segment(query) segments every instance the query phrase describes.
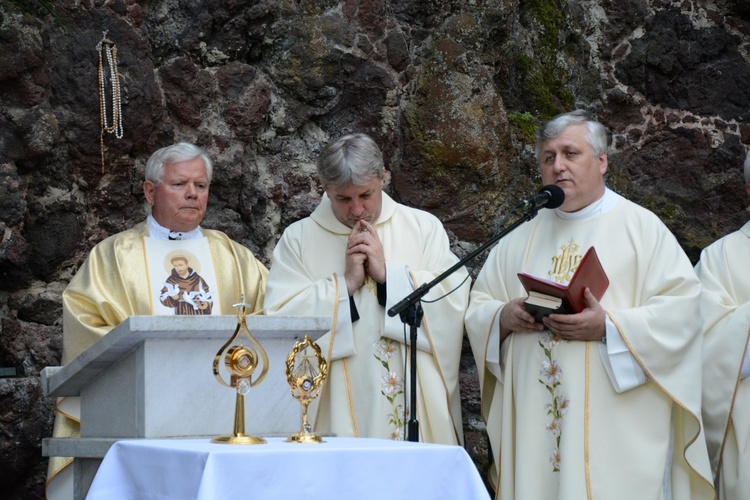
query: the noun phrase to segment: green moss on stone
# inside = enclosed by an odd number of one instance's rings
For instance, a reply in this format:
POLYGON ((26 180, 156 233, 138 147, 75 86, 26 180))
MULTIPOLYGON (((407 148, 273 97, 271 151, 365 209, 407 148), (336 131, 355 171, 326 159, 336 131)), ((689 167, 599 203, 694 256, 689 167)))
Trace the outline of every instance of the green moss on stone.
POLYGON ((532 114, 528 112, 513 112, 508 115, 508 120, 517 136, 521 136, 527 141, 533 143, 535 140, 535 135, 537 128, 536 120, 532 114))
POLYGON ((560 34, 566 19, 565 4, 559 0, 531 0, 527 5, 530 17, 543 28, 539 31, 538 43, 534 47, 533 57, 523 54, 519 54, 514 58, 514 62, 521 75, 522 91, 528 96, 528 101, 542 119, 547 119, 560 113, 570 110, 574 102, 573 96, 565 87, 567 80, 566 74, 557 67, 557 57, 560 50, 560 34))

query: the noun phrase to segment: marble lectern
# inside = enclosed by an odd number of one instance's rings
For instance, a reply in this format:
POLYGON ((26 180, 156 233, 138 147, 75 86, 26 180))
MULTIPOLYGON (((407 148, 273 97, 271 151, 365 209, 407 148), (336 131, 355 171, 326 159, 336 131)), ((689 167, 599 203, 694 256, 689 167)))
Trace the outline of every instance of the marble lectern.
MULTIPOLYGON (((42 455, 75 457, 74 468, 76 496, 84 496, 106 451, 117 439, 187 437, 214 437, 232 432, 235 412, 236 391, 219 383, 211 370, 214 357, 237 327, 237 315, 221 316, 132 316, 113 329, 95 344, 65 366, 44 368, 41 375, 42 390, 49 397, 81 397, 81 438, 45 438, 42 444, 42 455)), ((285 373, 285 360, 295 343, 307 335, 314 341, 331 329, 331 318, 247 315, 247 325, 253 337, 261 344, 269 357, 269 371, 264 380, 245 395, 245 424, 248 433, 265 436, 288 436, 300 430, 301 405, 291 396, 285 373)))

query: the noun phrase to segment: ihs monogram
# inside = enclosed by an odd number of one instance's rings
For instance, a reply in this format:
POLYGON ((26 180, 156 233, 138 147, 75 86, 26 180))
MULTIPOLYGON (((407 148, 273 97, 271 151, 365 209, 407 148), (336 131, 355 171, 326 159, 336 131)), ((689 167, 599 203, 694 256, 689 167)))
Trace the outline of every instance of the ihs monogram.
POLYGON ((579 264, 583 256, 579 253, 580 246, 571 240, 567 245, 560 246, 561 254, 552 257, 553 269, 548 274, 552 276, 553 280, 559 283, 568 283, 579 264))

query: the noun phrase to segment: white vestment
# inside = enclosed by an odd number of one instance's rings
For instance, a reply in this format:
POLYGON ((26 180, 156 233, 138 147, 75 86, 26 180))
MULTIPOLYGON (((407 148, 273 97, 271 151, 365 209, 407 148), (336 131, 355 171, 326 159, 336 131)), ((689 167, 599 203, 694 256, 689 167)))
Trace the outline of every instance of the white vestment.
POLYGON ((703 284, 701 306, 704 329, 703 415, 712 467, 722 499, 741 499, 750 498, 750 377, 750 355, 748 343, 750 338, 750 221, 740 229, 718 240, 704 250, 696 267, 696 271, 703 284))
POLYGON ((700 334, 698 324, 699 281, 678 242, 655 215, 607 190, 608 210, 585 218, 564 218, 565 214, 546 210, 499 242, 489 255, 472 291, 465 323, 477 364, 482 388, 482 408, 494 456, 498 497, 504 500, 592 499, 667 499, 714 498, 700 414, 700 334), (513 332, 504 340, 501 351, 498 341, 498 313, 506 302, 527 296, 516 274, 522 271, 566 284, 586 251, 594 245, 611 283, 600 302, 608 317, 608 339, 617 340, 617 347, 597 341, 565 341, 551 336, 549 332, 513 332), (623 355, 631 370, 637 383, 622 384, 609 359, 623 355))
MULTIPOLYGON (((400 205, 383 192, 382 213, 373 224, 385 253, 387 298, 385 307, 378 303, 376 283, 370 278, 352 297, 360 319, 352 321, 349 298, 344 278, 346 245, 351 229, 335 219, 329 198, 325 196, 310 217, 290 225, 284 232, 274 251, 265 300, 265 314, 333 316, 333 330, 317 341, 329 363, 329 376, 319 400, 315 427, 318 432, 347 436, 403 439, 410 396, 408 357, 409 329, 398 316, 390 317, 385 312, 419 286, 428 283, 459 260, 450 250, 448 238, 439 220, 426 212, 400 205)), ((453 444, 463 441, 458 375, 463 332, 463 321, 470 285, 466 270, 462 267, 429 291, 424 300, 435 300, 457 287, 453 293, 434 303, 423 302, 424 316, 417 336, 417 413, 420 441, 453 444)))

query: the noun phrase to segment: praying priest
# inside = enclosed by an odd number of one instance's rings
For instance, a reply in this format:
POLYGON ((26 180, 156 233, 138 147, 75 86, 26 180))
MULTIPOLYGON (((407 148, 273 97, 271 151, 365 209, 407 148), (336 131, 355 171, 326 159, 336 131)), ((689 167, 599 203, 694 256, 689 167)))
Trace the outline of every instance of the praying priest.
POLYGON ((397 316, 389 317, 386 311, 419 287, 427 283, 459 261, 450 249, 448 236, 439 220, 429 213, 399 204, 382 191, 386 178, 382 153, 373 139, 364 134, 352 134, 333 141, 324 148, 317 161, 318 174, 325 193, 312 215, 287 227, 274 250, 265 303, 265 314, 304 315, 333 317, 333 329, 317 341, 329 364, 329 374, 318 402, 315 430, 323 434, 401 440, 405 438, 405 425, 415 411, 419 427, 418 441, 449 444, 463 443, 458 373, 463 333, 463 316, 467 303, 470 284, 467 271, 463 267, 432 288, 425 298, 423 319, 417 335, 417 381, 409 380, 409 330, 397 316), (410 408, 410 386, 417 384, 417 408, 410 408))
POLYGON ((499 500, 537 500, 603 498, 610 500, 652 499, 669 500, 714 499, 714 493, 701 418, 701 336, 698 309, 700 283, 677 240, 657 216, 605 187, 604 177, 608 166, 606 129, 582 110, 559 115, 541 126, 537 133, 537 155, 544 185, 556 185, 564 191, 564 203, 555 210, 542 210, 537 217, 508 235, 490 252, 472 291, 465 323, 479 372, 483 413, 494 456, 492 476, 499 500), (566 285, 589 247, 595 247, 610 284, 599 301, 588 287, 584 292, 586 307, 577 314, 552 313, 539 323, 523 306, 527 295, 517 275, 522 271, 566 285))
MULTIPOLYGON (((211 159, 203 149, 188 143, 178 143, 158 150, 147 160, 143 190, 151 211, 146 220, 97 244, 63 293, 63 364, 68 363, 129 316, 161 314, 168 315, 237 314, 233 307, 242 294, 250 312, 261 313, 268 270, 249 250, 219 231, 200 228, 205 213, 213 168, 211 159)), ((51 457, 46 491, 48 498, 71 498, 72 491, 72 458, 51 457)), ((80 404, 77 398, 61 398, 57 404, 54 437, 75 437, 80 431, 80 404)))

